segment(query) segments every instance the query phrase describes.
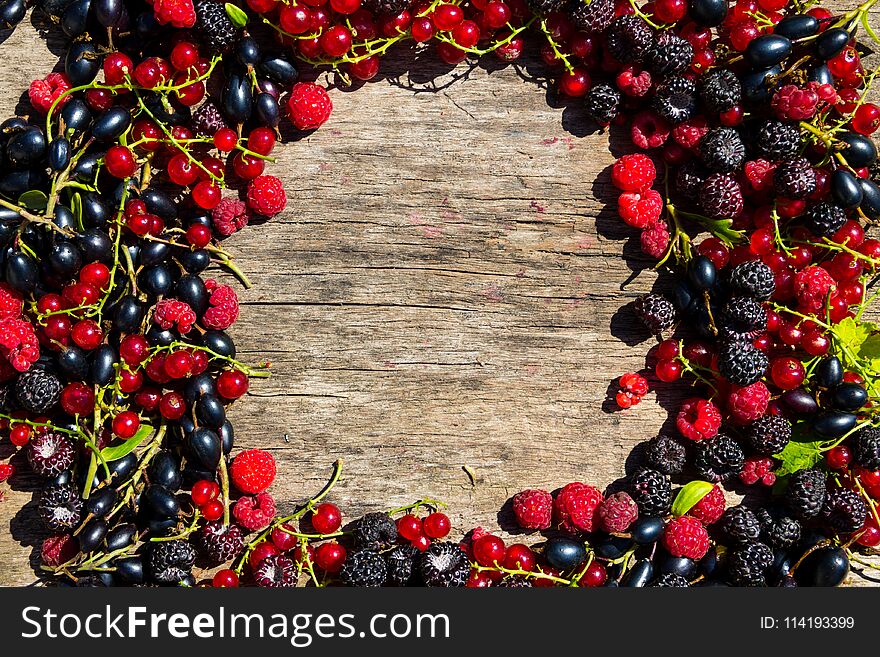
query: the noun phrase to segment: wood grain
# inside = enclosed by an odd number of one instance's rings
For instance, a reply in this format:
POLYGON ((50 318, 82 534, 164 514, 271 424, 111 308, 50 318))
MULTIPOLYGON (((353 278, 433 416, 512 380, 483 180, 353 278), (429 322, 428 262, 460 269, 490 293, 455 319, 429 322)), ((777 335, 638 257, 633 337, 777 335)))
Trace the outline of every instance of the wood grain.
MULTIPOLYGON (((578 102, 562 103, 545 87, 543 65, 530 58, 520 67, 479 66, 450 69, 403 47, 385 65, 386 78, 350 92, 333 89, 334 115, 325 128, 278 149, 279 163, 270 171, 284 180, 290 199, 287 211, 267 223, 251 227, 227 241, 255 285, 241 295, 243 310, 233 332, 245 360, 272 360, 274 377, 254 382, 248 395, 231 410, 239 447, 269 448, 279 461, 280 477, 272 490, 285 510, 321 487, 334 459, 345 459, 345 478, 330 497, 350 515, 395 506, 426 496, 447 500, 456 534, 478 525, 511 527, 502 509, 510 496, 525 487, 557 487, 574 479, 604 485, 622 477, 632 448, 656 434, 677 396, 664 388, 630 411, 614 413, 606 402, 611 381, 625 371, 642 369, 650 342, 625 304, 654 285, 655 277, 638 246, 606 204, 614 198, 608 173, 622 135, 590 134, 578 102), (464 466, 477 475, 472 484, 464 466)), ((0 584, 28 584, 34 579, 29 560, 40 533, 31 514, 32 487, 24 486, 0 505, 0 584)), ((25 24, 3 44, 0 109, 5 117, 34 73, 49 70, 58 61, 25 24)))

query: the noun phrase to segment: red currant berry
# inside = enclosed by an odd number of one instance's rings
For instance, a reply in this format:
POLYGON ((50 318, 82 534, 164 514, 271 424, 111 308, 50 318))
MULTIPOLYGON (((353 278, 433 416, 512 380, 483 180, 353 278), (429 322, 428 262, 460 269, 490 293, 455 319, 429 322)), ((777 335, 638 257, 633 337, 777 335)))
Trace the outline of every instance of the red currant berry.
POLYGON ((345 548, 335 541, 320 544, 315 551, 314 562, 318 568, 327 573, 334 573, 339 572, 343 565, 347 556, 347 552, 345 548))
POLYGON ((295 530, 290 524, 286 523, 272 529, 270 536, 273 543, 282 553, 294 548, 298 544, 299 540, 295 535, 295 530))
POLYGON ((218 377, 216 383, 217 391, 224 399, 234 400, 239 398, 247 392, 249 385, 249 380, 246 374, 238 370, 224 370, 218 377))
POLYGON ((236 588, 239 584, 239 579, 237 574, 232 569, 224 569, 217 571, 212 579, 212 587, 217 588, 236 588))
POLYGON ((248 558, 248 562, 251 568, 254 569, 267 557, 279 554, 278 548, 270 541, 263 541, 255 546, 248 558))
POLYGON ((342 523, 342 515, 340 509, 335 505, 331 503, 322 503, 314 510, 311 520, 312 525, 318 533, 325 535, 331 534, 337 531, 340 527, 342 523))
POLYGON ((132 411, 122 411, 113 418, 112 425, 113 433, 117 436, 123 439, 127 439, 133 437, 137 431, 140 425, 140 419, 136 413, 132 411))
POLYGON ((783 390, 791 390, 798 387, 803 383, 805 376, 805 371, 801 362, 794 357, 782 356, 773 359, 770 366, 771 377, 775 385, 783 390))
POLYGON ((504 558, 503 567, 513 570, 533 571, 537 564, 537 556, 531 548, 523 544, 513 544, 508 547, 504 558))
POLYGON ((209 521, 219 520, 224 514, 224 504, 218 500, 211 500, 199 508, 204 518, 209 521))
POLYGON ((194 483, 191 490, 191 498, 194 504, 200 507, 217 498, 220 492, 220 489, 217 483, 209 480, 200 480, 194 483))
POLYGON ((488 534, 476 540, 473 544, 473 551, 474 559, 482 566, 489 567, 503 562, 506 551, 504 542, 500 537, 488 534))
POLYGON ((836 471, 843 471, 847 470, 852 460, 852 454, 849 448, 845 445, 838 445, 829 450, 825 455, 826 462, 829 468, 836 471))
POLYGON ((411 514, 407 514, 398 519, 396 523, 397 529, 401 537, 409 541, 417 539, 423 532, 423 524, 421 519, 411 514))
POLYGON ((429 538, 438 539, 446 537, 451 532, 451 521, 447 515, 439 512, 435 512, 428 515, 423 522, 423 531, 429 538))
POLYGON ((578 583, 582 587, 589 587, 591 588, 603 586, 607 580, 607 572, 605 566, 594 560, 587 568, 578 583))
POLYGON ((183 416, 187 408, 184 397, 179 393, 173 391, 164 394, 161 398, 159 404, 159 411, 163 418, 170 420, 178 420, 183 416))
POLYGON ((79 415, 84 416, 92 413, 95 405, 95 394, 93 388, 83 383, 74 382, 68 384, 62 391, 60 398, 60 403, 64 411, 69 415, 79 415))
POLYGON ((81 320, 72 326, 71 335, 72 340, 81 348, 88 351, 93 350, 100 346, 103 340, 103 332, 95 321, 91 320, 81 320))

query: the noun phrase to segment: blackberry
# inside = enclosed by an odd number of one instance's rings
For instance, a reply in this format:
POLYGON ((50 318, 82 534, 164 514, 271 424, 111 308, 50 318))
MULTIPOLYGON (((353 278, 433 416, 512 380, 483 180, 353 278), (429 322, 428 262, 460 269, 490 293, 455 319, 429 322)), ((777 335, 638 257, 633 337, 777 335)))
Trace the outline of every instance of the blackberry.
POLYGON ((746 543, 758 540, 761 532, 761 527, 758 518, 754 512, 741 505, 738 505, 725 510, 720 520, 719 526, 727 538, 734 543, 746 543))
POLYGON ((821 237, 830 237, 842 227, 847 221, 845 209, 835 203, 825 201, 813 206, 806 212, 805 223, 806 227, 815 235, 821 237))
POLYGON ((692 160, 679 167, 676 176, 676 188, 678 192, 687 199, 695 202, 699 200, 703 184, 710 174, 697 160, 692 160))
POLYGON ((766 585, 765 574, 767 570, 773 563, 773 554, 771 549, 763 543, 755 541, 747 544, 733 551, 730 557, 728 567, 732 582, 738 586, 757 587, 766 585))
POLYGON ((670 328, 675 323, 675 308, 672 302, 662 295, 651 293, 638 298, 634 304, 634 310, 636 314, 642 321, 646 327, 653 335, 657 335, 670 328))
POLYGON ((816 188, 816 174, 808 159, 802 157, 798 157, 778 163, 774 175, 774 190, 780 196, 791 199, 802 199, 813 193, 816 188))
POLYGON ((356 546, 361 549, 376 550, 384 549, 395 543, 398 537, 396 525, 387 514, 379 512, 366 514, 356 522, 353 531, 353 536, 356 546))
MULTIPOLYGON (((375 15, 383 15, 396 16, 408 8, 410 4, 410 0, 364 0, 361 5, 375 15)), ((546 1, 546 4, 551 4, 552 0, 546 1)))
POLYGON ((744 199, 740 185, 732 175, 721 173, 714 173, 705 179, 699 190, 699 202, 704 214, 715 219, 735 219, 741 215, 744 207, 744 199))
POLYGON ((718 434, 712 438, 702 442, 695 458, 694 467, 702 478, 713 483, 721 482, 740 473, 744 465, 745 457, 743 450, 735 440, 724 434, 718 434))
POLYGON ((716 69, 702 77, 700 85, 700 95, 705 105, 711 112, 719 114, 727 111, 740 104, 742 100, 742 86, 737 76, 731 71, 727 69, 716 69))
POLYGON ((639 514, 643 516, 660 516, 666 514, 669 510, 672 499, 671 485, 667 477, 659 471, 649 468, 642 468, 631 476, 628 489, 631 496, 638 506, 639 514))
POLYGON ((746 153, 745 146, 739 133, 732 127, 718 127, 710 130, 702 138, 699 145, 701 159, 710 170, 725 173, 735 171, 741 168, 745 160, 746 153))
POLYGON ((427 587, 464 587, 469 576, 470 566, 466 553, 458 544, 450 542, 434 543, 422 554, 419 567, 422 578, 427 587))
POLYGON ((228 127, 222 113, 215 103, 211 101, 207 101, 193 113, 191 123, 194 130, 200 135, 213 137, 219 130, 228 127))
POLYGON ((749 297, 741 296, 734 296, 726 302, 720 313, 719 320, 724 333, 729 337, 742 337, 752 339, 767 329, 767 315, 766 311, 761 303, 749 297))
POLYGON ((792 439, 792 426, 790 421, 780 415, 765 415, 751 424, 748 429, 748 444, 754 452, 762 456, 769 456, 780 453, 792 439))
POLYGON ((222 563, 230 560, 240 553, 244 546, 244 540, 241 528, 234 524, 224 525, 222 521, 218 520, 206 524, 199 532, 199 543, 204 554, 214 563, 222 563))
POLYGON ((646 59, 654 45, 654 31, 644 20, 634 15, 624 15, 614 19, 608 27, 605 33, 607 51, 619 62, 625 64, 642 62, 646 59))
POLYGON ((259 587, 268 588, 291 588, 295 586, 298 578, 297 567, 291 559, 283 554, 269 555, 259 562, 253 573, 254 581, 259 587))
POLYGON ((32 469, 36 474, 46 477, 53 477, 70 468, 75 458, 75 449, 73 441, 62 433, 46 432, 36 434, 29 443, 26 451, 27 459, 32 469))
POLYGON ((689 581, 683 576, 676 573, 667 573, 662 575, 650 585, 651 587, 670 588, 684 588, 689 587, 689 581))
POLYGON ((532 582, 527 577, 520 575, 509 575, 505 577, 495 585, 498 588, 532 588, 533 586, 532 582))
POLYGON ((381 587, 385 582, 388 576, 388 570, 385 560, 377 552, 365 549, 354 552, 348 555, 340 572, 341 581, 347 586, 372 588, 381 587))
POLYGON ((776 286, 774 274, 768 265, 758 259, 738 264, 732 269, 729 278, 729 287, 736 293, 748 295, 760 301, 768 300, 775 291, 776 286))
POLYGON ((686 462, 686 448, 677 440, 668 436, 660 435, 650 440, 646 446, 645 461, 649 467, 662 473, 668 475, 680 474, 684 469, 686 462))
POLYGON ((82 501, 77 490, 71 485, 65 484, 47 486, 42 492, 38 505, 38 515, 49 530, 56 532, 62 532, 74 529, 81 521, 82 501))
POLYGON ((800 522, 777 509, 760 508, 755 513, 761 526, 761 540, 774 549, 788 549, 801 540, 801 526, 800 522))
POLYGON ((195 562, 196 551, 185 539, 153 543, 149 553, 148 564, 151 577, 156 581, 161 583, 176 584, 191 574, 191 570, 195 562))
POLYGON ((803 469, 791 475, 785 497, 787 506, 793 513, 795 517, 802 520, 816 517, 821 512, 826 492, 826 476, 822 471, 815 469, 803 469))
POLYGON ((567 10, 570 18, 576 28, 589 34, 597 34, 605 31, 614 19, 614 0, 571 0, 567 10))
POLYGON ((748 386, 762 378, 768 366, 768 359, 766 355, 747 341, 729 340, 722 344, 718 356, 718 366, 720 374, 729 382, 740 386, 748 386))
POLYGON ((62 388, 60 380, 53 374, 41 369, 32 368, 21 374, 15 384, 15 393, 20 404, 26 411, 38 415, 43 415, 53 407, 59 400, 62 388))
POLYGON ((695 115, 697 108, 695 95, 696 89, 694 82, 685 77, 673 77, 658 87, 652 101, 652 107, 662 118, 672 124, 678 124, 688 120, 695 115))
POLYGON ((227 14, 224 4, 211 0, 197 0, 194 4, 196 16, 196 33, 200 35, 211 54, 219 54, 228 52, 237 40, 239 36, 239 31, 232 22, 227 14))
POLYGON ((821 513, 822 518, 831 528, 840 533, 851 533, 862 527, 867 517, 867 506, 862 496, 852 490, 840 488, 829 492, 825 497, 821 513))
POLYGON ((755 142, 760 152, 772 160, 782 160, 794 156, 800 147, 801 139, 800 128, 796 125, 773 120, 763 122, 757 133, 755 142))
POLYGON ((526 0, 526 4, 532 13, 539 16, 545 16, 548 14, 562 11, 566 6, 569 0, 526 0))
POLYGON ((411 545, 400 545, 384 556, 386 562, 388 574, 388 582, 398 586, 407 586, 415 583, 417 579, 417 563, 421 554, 418 549, 411 545))
POLYGON ((653 47, 647 57, 647 67, 651 73, 661 78, 680 74, 688 69, 694 54, 693 46, 689 42, 670 31, 663 31, 657 37, 653 47))
POLYGON ((610 85, 602 83, 594 86, 589 90, 585 98, 585 110, 588 116, 595 122, 600 125, 608 125, 617 117, 621 100, 621 96, 618 90, 610 85))
POLYGON ((856 432, 851 441, 854 463, 859 466, 868 470, 875 470, 880 469, 880 428, 876 427, 865 427, 856 432))

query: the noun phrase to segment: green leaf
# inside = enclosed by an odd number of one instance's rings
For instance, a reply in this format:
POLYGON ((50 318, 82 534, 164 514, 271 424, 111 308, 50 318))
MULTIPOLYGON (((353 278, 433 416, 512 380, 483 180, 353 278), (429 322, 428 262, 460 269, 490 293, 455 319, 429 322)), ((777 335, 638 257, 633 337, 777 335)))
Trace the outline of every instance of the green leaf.
POLYGON ((19 197, 18 202, 19 205, 27 209, 35 211, 41 211, 45 210, 48 204, 48 198, 46 194, 39 190, 31 190, 24 193, 19 197))
POLYGON ((248 16, 244 11, 234 4, 230 3, 226 3, 225 6, 226 12, 233 24, 240 28, 244 28, 248 23, 248 16))
POLYGON ((777 477, 782 477, 805 469, 812 468, 823 459, 822 448, 828 444, 824 441, 817 441, 803 442, 791 441, 781 452, 772 457, 782 462, 776 472, 777 477))
POLYGON ((104 448, 101 452, 103 459, 108 462, 114 461, 124 457, 136 449, 153 431, 153 427, 145 424, 140 426, 137 432, 133 437, 118 445, 104 448))
POLYGON ((871 327, 869 323, 865 322, 858 322, 852 317, 846 317, 833 327, 833 332, 837 340, 850 350, 854 355, 858 355, 863 344, 869 336, 871 327))
POLYGON ((704 497, 711 492, 714 486, 708 482, 699 480, 695 480, 690 482, 680 489, 672 505, 672 513, 677 517, 685 514, 699 502, 704 497))

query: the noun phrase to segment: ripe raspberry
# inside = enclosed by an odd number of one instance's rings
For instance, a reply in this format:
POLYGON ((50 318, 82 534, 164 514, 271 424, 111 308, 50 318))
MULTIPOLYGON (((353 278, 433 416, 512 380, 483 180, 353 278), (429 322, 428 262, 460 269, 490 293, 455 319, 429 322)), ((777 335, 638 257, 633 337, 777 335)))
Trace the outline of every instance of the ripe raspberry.
POLYGON ((685 557, 696 560, 701 559, 709 549, 709 538, 708 533, 701 521, 694 517, 686 515, 670 521, 666 526, 662 539, 663 546, 673 557, 685 557))
POLYGON ((72 440, 64 434, 46 431, 38 434, 27 444, 26 455, 31 468, 36 474, 46 477, 54 477, 71 467, 76 455, 76 448, 72 440))
POLYGON ((622 155, 613 165, 611 175, 613 184, 623 192, 641 192, 651 187, 656 179, 656 171, 653 161, 647 156, 643 154, 622 155))
POLYGON ((252 180, 248 185, 247 194, 247 206, 256 213, 268 217, 272 217, 284 210, 287 203, 287 197, 282 183, 277 177, 269 175, 261 175, 252 180))
POLYGON ((671 127, 669 123, 653 111, 646 110, 640 112, 633 117, 631 125, 630 137, 633 143, 640 148, 645 150, 662 146, 667 140, 671 131, 671 127))
POLYGON ((212 212, 212 220, 215 231, 223 236, 229 236, 247 226, 250 216, 250 212, 246 204, 238 199, 228 197, 222 199, 218 205, 212 212))
POLYGON ((596 519, 601 529, 607 532, 625 532, 638 517, 638 505, 627 492, 618 492, 607 497, 599 506, 596 513, 596 519))
POLYGON ((775 164, 765 159, 760 158, 753 160, 747 161, 744 166, 745 177, 753 191, 758 192, 771 190, 773 187, 773 183, 775 168, 775 164))
POLYGON ((29 322, 18 319, 5 319, 0 322, 0 353, 11 365, 14 369, 20 372, 27 371, 30 367, 40 357, 39 342, 34 332, 33 326, 29 322))
POLYGON ((713 437, 717 434, 721 424, 721 414, 719 410, 711 401, 695 398, 684 401, 676 418, 676 426, 681 434, 690 440, 697 441, 708 439, 713 437))
POLYGON ((237 522, 250 531, 258 531, 267 527, 275 516, 276 510, 274 498, 268 493, 263 492, 253 496, 244 496, 235 502, 232 511, 237 522))
POLYGON ((192 0, 154 0, 153 5, 154 14, 159 24, 164 25, 170 23, 173 27, 183 29, 193 27, 196 21, 196 14, 192 0))
POLYGON ((771 106, 779 120, 790 120, 794 121, 809 120, 815 115, 819 100, 819 96, 816 90, 810 88, 802 89, 793 84, 788 84, 776 91, 771 100, 771 106))
POLYGON ((725 511, 726 503, 723 491, 716 483, 710 492, 703 496, 686 514, 698 519, 705 526, 713 524, 719 520, 725 511))
POLYGON ((254 570, 254 581, 260 588, 293 588, 296 584, 298 573, 297 567, 290 558, 282 554, 268 556, 262 560, 254 570))
POLYGON ((668 226, 665 221, 660 220, 650 225, 643 230, 640 236, 640 243, 642 252, 651 257, 659 260, 665 253, 671 240, 668 226))
POLYGON ((230 475, 233 485, 242 493, 254 494, 264 492, 273 482, 276 475, 276 464, 273 456, 268 452, 258 449, 251 449, 240 452, 233 460, 230 467, 230 475))
POLYGON ((554 517, 561 529, 575 533, 580 531, 587 532, 593 531, 595 523, 596 512, 603 499, 601 492, 597 488, 578 482, 574 482, 566 485, 557 495, 554 501, 554 517))
POLYGON ((639 403, 648 390, 648 382, 644 377, 636 373, 629 372, 621 376, 619 380, 620 389, 616 395, 616 401, 621 408, 628 408, 639 403))
POLYGON ((293 86, 287 105, 288 114, 298 130, 311 130, 316 129, 326 122, 330 117, 333 107, 332 101, 324 88, 314 83, 299 82, 293 86))
POLYGON ((658 220, 662 212, 664 204, 661 195, 655 190, 649 189, 643 192, 623 192, 618 199, 618 213, 627 225, 637 228, 644 228, 658 220))
POLYGON ((673 139, 680 145, 685 148, 692 150, 696 150, 700 142, 708 131, 707 121, 704 116, 700 115, 694 117, 675 126, 672 131, 673 139))
POLYGON ((770 398, 770 393, 767 387, 761 380, 748 386, 741 387, 732 385, 726 396, 726 401, 725 405, 731 419, 738 424, 747 424, 756 420, 765 414, 770 398))
POLYGON ((621 91, 628 96, 635 97, 642 97, 649 91, 652 85, 652 79, 650 74, 647 70, 640 71, 632 66, 623 69, 616 77, 616 84, 621 91))
MULTIPOLYGON (((44 115, 48 114, 50 108, 55 100, 71 88, 70 82, 67 76, 63 73, 50 73, 43 79, 33 80, 29 86, 28 95, 31 105, 39 112, 44 115)), ((71 95, 66 95, 57 105, 55 111, 59 109, 70 100, 71 95)))
POLYGON ((513 498, 513 509, 519 526, 525 529, 533 529, 540 530, 547 529, 551 525, 553 505, 553 497, 547 492, 542 490, 528 489, 516 494, 513 498))
POLYGON ((245 543, 241 529, 235 524, 224 525, 220 520, 207 523, 200 529, 198 536, 198 541, 203 553, 215 564, 223 563, 233 558, 242 551, 245 543))
POLYGON ((174 299, 164 299, 156 304, 153 315, 153 322, 166 331, 176 327, 177 331, 182 335, 189 333, 197 319, 196 314, 187 303, 174 299))
POLYGON ((23 306, 22 296, 5 282, 0 282, 0 320, 11 319, 17 319, 21 317, 23 306))
POLYGON ((213 278, 205 281, 206 288, 210 294, 209 301, 210 306, 201 319, 205 328, 220 330, 224 330, 233 324, 239 316, 239 305, 236 293, 230 286, 219 284, 213 278))
POLYGON ((740 480, 746 485, 753 485, 759 483, 766 486, 771 486, 775 484, 776 478, 776 474, 772 471, 774 466, 774 459, 767 457, 750 457, 745 460, 742 472, 739 475, 740 480))
POLYGON ((826 299, 829 293, 836 289, 834 280, 827 270, 814 264, 805 268, 795 275, 794 286, 796 296, 801 307, 811 312, 815 312, 825 307, 826 299))
POLYGON ((79 553, 79 547, 77 539, 69 534, 51 535, 45 539, 41 545, 40 551, 41 561, 44 566, 56 567, 68 562, 79 553))

